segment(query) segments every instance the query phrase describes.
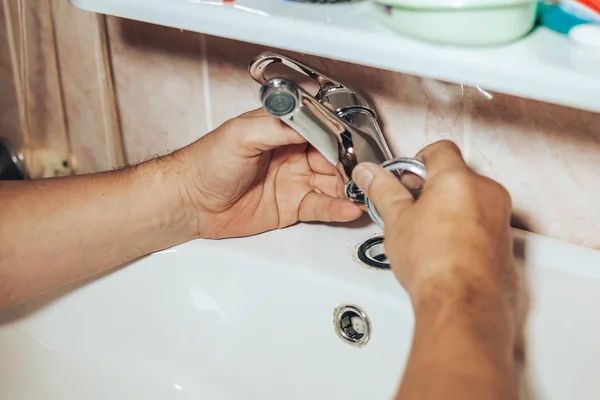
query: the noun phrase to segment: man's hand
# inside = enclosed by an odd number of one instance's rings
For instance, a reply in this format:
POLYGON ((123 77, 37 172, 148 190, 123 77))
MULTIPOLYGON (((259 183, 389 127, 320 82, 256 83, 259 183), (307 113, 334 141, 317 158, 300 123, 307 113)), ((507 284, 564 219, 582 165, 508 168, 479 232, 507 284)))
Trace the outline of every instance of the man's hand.
MULTIPOLYGON (((374 164, 362 163, 355 169, 354 180, 371 198, 385 222, 385 244, 386 254, 397 277, 413 299, 417 299, 422 292, 432 286, 438 287, 440 283, 466 279, 474 279, 481 283, 514 287, 514 266, 512 256, 512 235, 510 229, 511 202, 508 192, 496 182, 473 172, 465 163, 458 148, 451 141, 440 141, 423 149, 416 157, 426 165, 428 177, 416 202, 406 186, 401 185, 393 174, 374 164)), ((406 175, 405 180, 415 181, 406 175)))
POLYGON ((256 110, 229 121, 198 141, 183 149, 172 157, 186 166, 181 192, 197 221, 197 236, 207 238, 220 238, 246 236, 288 226, 300 221, 346 222, 359 218, 363 210, 343 197, 343 185, 335 168, 302 137, 278 119, 268 115, 263 110, 256 110))
MULTIPOLYGON (((465 164, 458 149, 452 142, 442 141, 429 146, 416 156, 427 167, 427 179, 416 200, 393 174, 374 164, 361 164, 354 169, 354 180, 375 204, 385 223, 385 250, 394 273, 409 294, 415 311, 415 330, 412 349, 398 397, 404 400, 453 399, 516 399, 514 359, 516 320, 515 315, 518 282, 512 252, 512 238, 510 227, 511 202, 507 191, 497 183, 474 172, 465 164)), ((413 180, 410 175, 402 177, 404 182, 413 180)))
POLYGON ((65 178, 25 181, 0 181, 0 197, 4 198, 0 213, 0 308, 8 307, 68 283, 99 273, 136 258, 198 237, 219 238, 250 235, 290 225, 298 221, 349 221, 360 217, 361 211, 356 205, 342 198, 341 187, 335 168, 309 146, 304 139, 277 119, 257 110, 230 121, 196 142, 168 156, 157 158, 123 170, 65 178))

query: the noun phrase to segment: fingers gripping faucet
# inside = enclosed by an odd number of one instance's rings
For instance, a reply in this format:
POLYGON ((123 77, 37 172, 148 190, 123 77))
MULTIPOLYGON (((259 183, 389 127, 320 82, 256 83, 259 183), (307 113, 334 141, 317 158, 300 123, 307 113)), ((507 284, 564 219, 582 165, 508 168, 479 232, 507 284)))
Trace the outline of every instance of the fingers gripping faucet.
POLYGON ((253 59, 249 66, 249 74, 261 85, 260 98, 263 106, 268 113, 279 118, 299 133, 329 161, 336 167, 345 184, 345 194, 348 199, 359 204, 365 204, 370 218, 383 230, 383 220, 372 203, 352 180, 352 170, 361 162, 372 162, 381 165, 389 171, 410 171, 425 181, 426 175, 425 165, 417 160, 409 158, 393 158, 391 152, 380 128, 374 106, 360 90, 289 57, 273 52, 264 52, 253 59), (267 69, 274 64, 281 64, 314 80, 318 86, 317 94, 313 96, 295 82, 289 79, 279 77, 267 78, 267 69))

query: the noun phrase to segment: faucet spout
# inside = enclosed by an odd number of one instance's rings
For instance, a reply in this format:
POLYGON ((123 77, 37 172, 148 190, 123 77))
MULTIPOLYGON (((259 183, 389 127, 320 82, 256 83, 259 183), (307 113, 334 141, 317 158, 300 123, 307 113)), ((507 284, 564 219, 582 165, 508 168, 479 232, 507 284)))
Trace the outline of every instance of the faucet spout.
POLYGON ((374 108, 362 93, 299 62, 276 53, 268 52, 260 55, 250 63, 250 73, 257 82, 261 83, 260 98, 266 111, 279 118, 299 133, 332 164, 336 167, 346 186, 345 191, 346 197, 356 203, 365 203, 365 197, 352 180, 352 171, 359 162, 368 161, 380 164, 391 159, 392 155, 379 126, 374 108), (265 67, 275 62, 281 63, 314 79, 320 86, 319 92, 314 97, 301 87, 288 79, 280 78, 265 79, 265 67))

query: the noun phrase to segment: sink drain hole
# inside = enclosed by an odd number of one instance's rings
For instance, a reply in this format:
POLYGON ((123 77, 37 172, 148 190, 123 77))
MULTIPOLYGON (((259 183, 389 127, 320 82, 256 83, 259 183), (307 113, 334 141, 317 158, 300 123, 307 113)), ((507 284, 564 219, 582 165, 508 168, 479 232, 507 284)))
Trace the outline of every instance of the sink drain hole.
POLYGON ((369 340, 370 334, 370 322, 365 312, 357 306, 351 305, 346 305, 336 308, 334 322, 337 334, 343 340, 355 346, 362 346, 369 340))
POLYGON ((367 240, 359 246, 357 253, 359 260, 371 267, 382 269, 390 269, 390 265, 386 256, 383 242, 384 240, 382 236, 377 236, 367 240))

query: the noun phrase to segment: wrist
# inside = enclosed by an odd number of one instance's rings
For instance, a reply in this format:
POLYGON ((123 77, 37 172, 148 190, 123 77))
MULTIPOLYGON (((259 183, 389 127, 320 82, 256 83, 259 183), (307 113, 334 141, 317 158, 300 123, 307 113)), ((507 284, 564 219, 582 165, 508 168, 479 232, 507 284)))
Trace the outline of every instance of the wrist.
POLYGON ((515 326, 510 300, 510 294, 505 293, 504 289, 493 275, 470 269, 466 270, 456 266, 448 276, 432 277, 422 282, 411 296, 416 319, 436 321, 436 326, 442 320, 468 333, 478 336, 485 340, 491 335, 511 342, 515 326))
POLYGON ((184 162, 173 155, 153 159, 133 168, 134 179, 150 188, 149 196, 153 199, 153 208, 155 212, 159 229, 172 235, 173 240, 179 243, 191 240, 198 236, 198 230, 197 217, 193 211, 193 206, 185 188, 185 178, 187 174, 187 168, 184 162))
POLYGON ((423 271, 428 271, 427 275, 418 276, 409 288, 409 294, 414 307, 444 304, 450 303, 457 307, 477 304, 477 299, 485 299, 492 300, 498 298, 503 298, 502 289, 493 272, 495 268, 491 265, 485 268, 479 267, 484 261, 472 261, 468 262, 453 260, 442 261, 438 260, 435 267, 422 268, 423 271))
POLYGON ((505 281, 511 276, 510 271, 514 271, 514 262, 511 248, 501 248, 495 243, 473 237, 468 240, 469 246, 442 246, 426 254, 420 254, 418 266, 416 273, 407 288, 412 300, 418 303, 431 297, 437 296, 439 292, 447 292, 454 296, 467 292, 471 290, 473 295, 502 295, 502 291, 511 291, 512 285, 507 285, 505 281))
MULTIPOLYGON (((457 393, 478 393, 477 398, 512 399, 516 398, 513 380, 515 369, 515 343, 514 326, 508 306, 500 292, 492 288, 482 289, 481 282, 472 281, 466 285, 464 280, 454 284, 443 283, 439 285, 431 285, 430 289, 437 289, 434 293, 424 294, 415 300, 415 327, 411 358, 418 357, 418 367, 430 374, 441 376, 449 386, 454 386, 457 393)), ((435 397, 443 397, 443 393, 437 393, 435 397)))

